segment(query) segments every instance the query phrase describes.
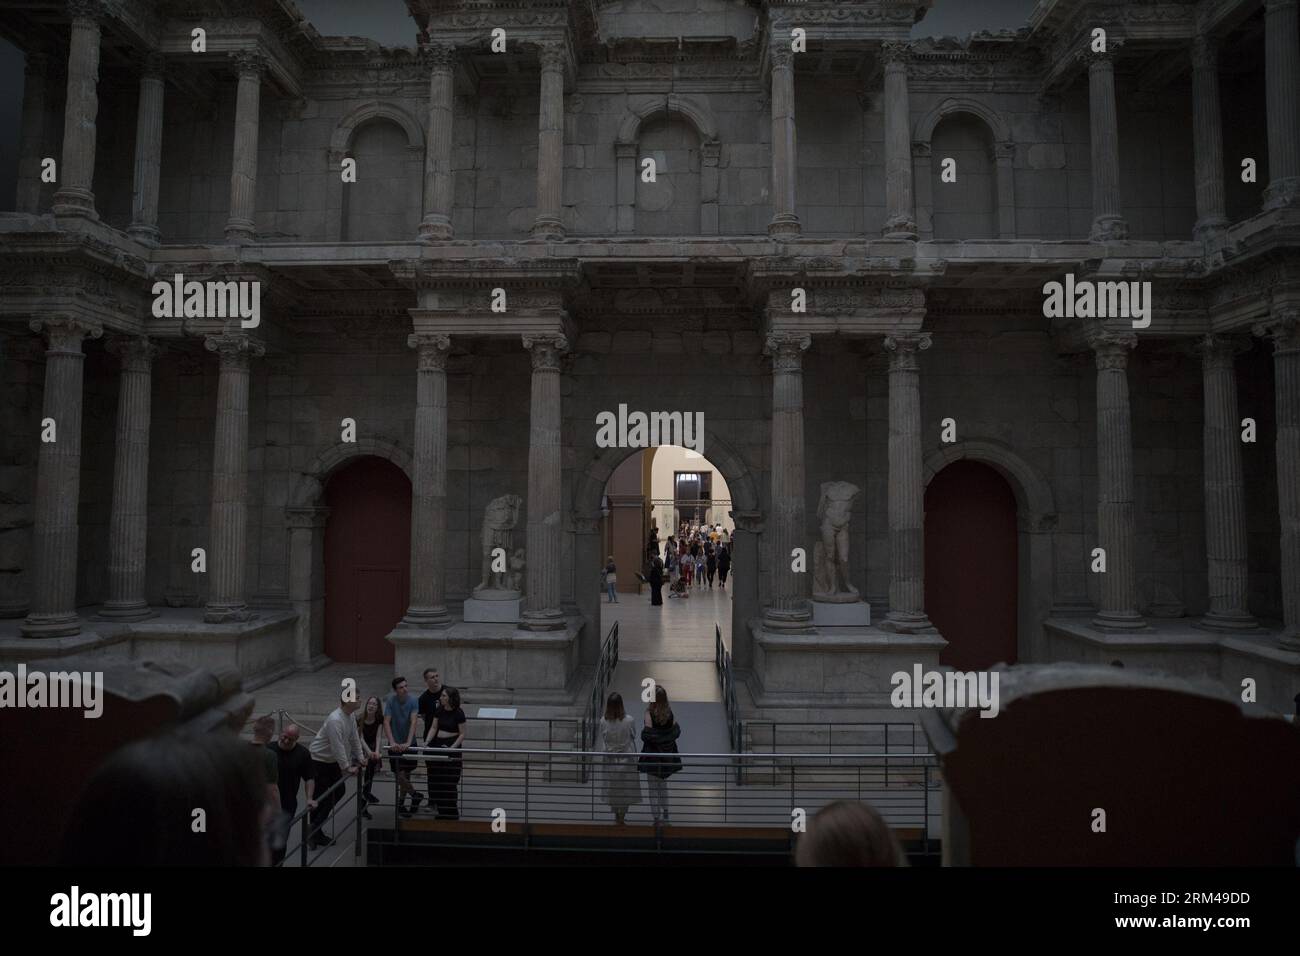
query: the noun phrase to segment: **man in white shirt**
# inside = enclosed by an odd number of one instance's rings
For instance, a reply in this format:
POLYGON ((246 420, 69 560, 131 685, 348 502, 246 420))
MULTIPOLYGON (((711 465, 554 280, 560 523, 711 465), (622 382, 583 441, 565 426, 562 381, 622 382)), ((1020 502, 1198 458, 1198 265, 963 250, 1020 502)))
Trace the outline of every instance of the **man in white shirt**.
POLYGON ((332 842, 321 829, 330 817, 335 803, 342 794, 343 788, 327 793, 345 775, 352 778, 364 764, 363 751, 356 721, 353 715, 361 705, 356 701, 343 699, 338 707, 328 716, 309 746, 314 768, 315 790, 317 805, 311 815, 311 827, 314 832, 311 841, 312 848, 327 846, 332 842))

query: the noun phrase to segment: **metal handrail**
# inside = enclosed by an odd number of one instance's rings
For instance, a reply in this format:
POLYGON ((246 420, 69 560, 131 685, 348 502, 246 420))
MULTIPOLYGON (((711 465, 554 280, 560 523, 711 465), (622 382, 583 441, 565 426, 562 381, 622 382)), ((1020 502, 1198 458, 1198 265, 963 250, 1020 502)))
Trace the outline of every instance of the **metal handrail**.
POLYGON ((584 748, 594 745, 596 731, 604 711, 605 694, 618 663, 619 653, 619 622, 615 621, 612 625, 602 646, 599 658, 582 739, 584 748))
MULTIPOLYGON (((354 860, 360 860, 363 838, 363 817, 361 811, 364 807, 364 766, 355 775, 357 785, 354 793, 334 802, 329 817, 316 826, 310 825, 310 814, 314 811, 308 806, 290 820, 286 832, 291 833, 300 825, 300 840, 298 846, 291 848, 286 844, 284 858, 276 865, 282 867, 294 852, 298 854, 300 866, 309 867, 319 860, 325 850, 319 849, 315 857, 309 857, 310 842, 329 825, 334 823, 340 810, 355 800, 357 804, 354 825, 354 860)), ((321 799, 337 791, 343 794, 349 777, 343 776, 322 794, 313 794, 311 802, 319 803, 321 799)), ((332 828, 332 833, 338 832, 332 828)))
POLYGON ((726 649, 722 640, 720 624, 715 621, 715 663, 722 690, 724 712, 728 728, 729 741, 733 752, 738 753, 742 751, 743 740, 738 705, 736 699, 735 681, 730 652, 726 649))

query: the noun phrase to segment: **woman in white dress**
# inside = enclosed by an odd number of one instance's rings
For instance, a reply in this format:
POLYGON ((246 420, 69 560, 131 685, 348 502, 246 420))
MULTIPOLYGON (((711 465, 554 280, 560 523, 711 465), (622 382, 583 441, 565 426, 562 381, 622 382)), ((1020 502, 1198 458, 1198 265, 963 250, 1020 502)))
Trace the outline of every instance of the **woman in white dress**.
POLYGON ((635 721, 626 714, 621 694, 611 693, 608 697, 604 716, 600 722, 596 739, 596 747, 605 753, 601 764, 600 787, 601 798, 612 809, 617 824, 624 824, 628 808, 642 803, 637 742, 639 735, 635 721))

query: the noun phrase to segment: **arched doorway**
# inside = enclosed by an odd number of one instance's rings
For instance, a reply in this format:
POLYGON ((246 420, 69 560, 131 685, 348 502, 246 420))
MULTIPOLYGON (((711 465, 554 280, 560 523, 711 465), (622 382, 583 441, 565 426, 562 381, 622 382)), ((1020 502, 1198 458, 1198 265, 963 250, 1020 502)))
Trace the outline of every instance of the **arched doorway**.
POLYGON ((393 663, 395 650, 385 638, 405 613, 409 593, 411 506, 411 484, 400 468, 380 457, 361 456, 332 475, 326 486, 324 500, 330 511, 324 534, 325 626, 325 654, 337 661, 368 663, 393 663))
POLYGON ((994 468, 966 458, 947 465, 932 478, 925 492, 925 610, 949 646, 941 653, 940 662, 963 671, 983 669, 999 662, 1014 663, 1018 655, 1018 578, 1017 502, 1011 486, 994 468))

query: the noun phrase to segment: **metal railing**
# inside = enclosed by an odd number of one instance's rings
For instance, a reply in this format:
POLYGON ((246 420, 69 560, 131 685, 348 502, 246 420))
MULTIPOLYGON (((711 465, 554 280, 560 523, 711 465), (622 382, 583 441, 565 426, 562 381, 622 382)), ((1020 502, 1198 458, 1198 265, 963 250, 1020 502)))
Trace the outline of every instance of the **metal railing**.
MULTIPOLYGON (((460 821, 503 821, 508 827, 544 823, 607 823, 614 829, 614 809, 627 806, 626 822, 631 825, 656 825, 655 810, 663 809, 671 826, 728 826, 790 829, 793 810, 803 810, 809 817, 830 802, 846 799, 869 802, 892 827, 918 829, 925 835, 937 828, 939 801, 931 795, 939 780, 937 759, 930 753, 901 755, 862 753, 850 755, 778 754, 681 754, 681 768, 662 783, 642 769, 642 754, 577 753, 512 751, 508 753, 463 749, 460 779, 454 784, 456 816, 460 821)), ((419 753, 409 750, 405 756, 422 761, 446 761, 446 750, 419 753)), ((403 824, 430 818, 429 814, 399 817, 403 824)), ((420 791, 424 776, 415 771, 412 784, 420 791)), ((394 837, 400 842, 402 825, 394 837)))
POLYGON ((715 665, 721 686, 725 716, 728 728, 728 737, 732 751, 739 754, 742 750, 744 741, 736 697, 736 687, 731 655, 723 643, 719 622, 715 622, 715 665))
POLYGON ((616 620, 612 625, 602 645, 594 679, 592 692, 582 734, 582 750, 590 750, 594 745, 600 721, 604 713, 606 692, 618 663, 619 653, 619 624, 616 620))
POLYGON ((354 838, 354 860, 360 859, 363 842, 362 836, 363 822, 362 810, 366 807, 364 793, 364 767, 355 775, 342 777, 323 793, 313 795, 318 804, 322 798, 336 795, 342 797, 333 803, 328 818, 317 824, 311 824, 310 817, 315 811, 307 807, 293 816, 286 829, 286 839, 297 830, 299 835, 299 844, 290 846, 286 840, 285 855, 277 865, 282 867, 286 861, 296 855, 300 866, 309 867, 319 860, 324 853, 326 847, 314 848, 311 843, 328 828, 331 846, 339 837, 337 823, 341 810, 355 801, 357 809, 353 820, 354 838), (356 786, 352 794, 344 796, 349 779, 355 779, 356 786), (316 850, 315 856, 310 855, 312 848, 316 850))
POLYGON ((815 754, 853 753, 867 751, 895 754, 914 754, 919 746, 924 750, 927 745, 917 724, 913 722, 859 722, 851 723, 799 721, 778 721, 752 719, 744 721, 747 749, 753 752, 789 752, 815 754))

